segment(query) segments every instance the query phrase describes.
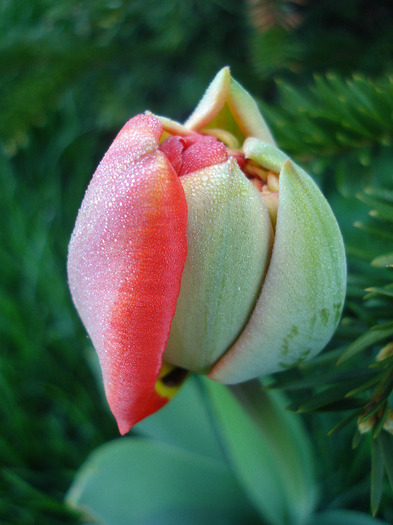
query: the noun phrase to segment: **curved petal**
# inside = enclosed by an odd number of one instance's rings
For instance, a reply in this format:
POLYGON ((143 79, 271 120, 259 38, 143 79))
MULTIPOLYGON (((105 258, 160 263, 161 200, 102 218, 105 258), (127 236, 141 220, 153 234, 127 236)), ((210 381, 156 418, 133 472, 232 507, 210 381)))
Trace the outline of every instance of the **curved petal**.
POLYGON ((180 294, 168 344, 164 354, 165 360, 192 371, 206 373, 223 353, 237 338, 252 311, 263 281, 270 258, 273 234, 269 216, 257 189, 246 179, 234 159, 230 158, 227 162, 198 171, 181 178, 188 205, 188 220, 187 235, 189 247, 183 274, 180 294))
POLYGON ((269 144, 275 145, 273 137, 254 99, 237 81, 231 78, 231 83, 229 97, 227 101, 231 111, 240 129, 245 137, 255 137, 269 144))
MULTIPOLYGON (((153 115, 159 119, 163 126, 164 134, 165 132, 170 135, 187 136, 194 134, 193 130, 188 129, 182 124, 167 117, 157 115, 153 115)), ((146 112, 146 114, 153 114, 149 112, 146 112)))
POLYGON ((184 126, 191 130, 208 132, 208 128, 221 128, 231 132, 238 139, 243 139, 247 137, 254 137, 274 146, 275 141, 253 97, 235 80, 231 76, 229 67, 224 67, 217 74, 209 86, 201 100, 192 114, 185 123, 184 126))
POLYGON ((184 124, 185 127, 192 130, 199 130, 206 126, 219 112, 222 108, 228 97, 230 89, 231 77, 229 67, 223 67, 217 74, 208 87, 204 95, 191 115, 184 124))
POLYGON ((262 141, 253 137, 248 137, 245 141, 242 148, 246 158, 251 159, 257 162, 262 166, 279 174, 285 161, 289 160, 289 157, 275 146, 262 141))
POLYGON ((330 339, 339 321, 345 296, 346 268, 344 245, 338 226, 329 205, 316 185, 305 172, 286 160, 280 174, 279 202, 275 241, 270 265, 262 291, 248 324, 235 344, 217 364, 210 374, 211 379, 230 384, 245 381, 255 377, 288 368, 318 353, 330 339))
POLYGON ((180 287, 181 276, 186 256, 186 234, 187 210, 183 189, 177 176, 164 155, 157 149, 163 125, 152 115, 138 115, 129 121, 120 132, 99 165, 86 192, 69 246, 68 273, 71 292, 76 307, 98 353, 102 369, 107 400, 123 435, 133 424, 164 404, 166 400, 154 388, 161 368, 163 352, 167 341, 180 287))

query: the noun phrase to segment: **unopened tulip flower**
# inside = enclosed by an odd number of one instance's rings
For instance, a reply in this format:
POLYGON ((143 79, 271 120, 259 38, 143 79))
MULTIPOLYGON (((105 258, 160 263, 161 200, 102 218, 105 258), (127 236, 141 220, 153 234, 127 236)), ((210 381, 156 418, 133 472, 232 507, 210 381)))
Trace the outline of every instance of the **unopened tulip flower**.
POLYGON ((190 371, 206 374, 214 380, 228 384, 242 382, 291 367, 320 352, 331 337, 339 321, 345 295, 346 269, 343 241, 335 218, 327 202, 310 176, 278 149, 254 100, 231 76, 228 67, 218 73, 190 118, 183 124, 147 112, 130 119, 121 130, 98 167, 86 192, 69 245, 68 273, 72 299, 99 356, 108 402, 123 435, 135 423, 162 407, 173 395, 190 371))

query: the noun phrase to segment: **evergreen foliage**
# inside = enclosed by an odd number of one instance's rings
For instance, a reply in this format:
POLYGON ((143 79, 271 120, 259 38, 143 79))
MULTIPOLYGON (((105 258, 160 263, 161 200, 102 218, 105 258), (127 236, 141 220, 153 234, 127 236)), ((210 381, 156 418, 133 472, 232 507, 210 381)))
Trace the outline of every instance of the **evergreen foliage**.
POLYGON ((1 335, 0 380, 2 431, 0 437, 0 523, 25 525, 81 522, 62 500, 80 464, 95 447, 118 435, 90 367, 89 344, 71 303, 66 284, 65 263, 68 238, 88 180, 120 125, 129 117, 147 108, 183 121, 216 71, 229 63, 236 78, 261 98, 261 105, 281 147, 314 173, 333 207, 343 232, 348 253, 349 277, 348 296, 342 322, 328 349, 308 364, 276 376, 274 385, 290 393, 294 408, 303 413, 319 453, 324 506, 369 510, 392 523, 393 442, 391 433, 393 310, 393 118, 392 8, 388 0, 376 3, 370 0, 305 2, 269 1, 96 0, 36 0, 27 4, 21 0, 4 0, 0 5, 0 205, 4 215, 0 236, 0 331, 1 335))

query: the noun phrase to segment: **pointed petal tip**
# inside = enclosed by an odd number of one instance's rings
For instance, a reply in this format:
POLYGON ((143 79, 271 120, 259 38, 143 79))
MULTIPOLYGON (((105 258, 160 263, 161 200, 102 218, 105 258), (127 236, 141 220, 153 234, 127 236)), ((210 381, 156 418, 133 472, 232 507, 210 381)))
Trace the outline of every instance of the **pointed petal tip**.
POLYGON ((218 72, 208 87, 205 93, 193 112, 184 124, 185 127, 191 130, 198 131, 208 124, 219 112, 222 108, 229 95, 231 83, 231 76, 229 67, 227 65, 218 72))
POLYGON ((128 433, 131 429, 133 425, 128 422, 128 421, 119 419, 118 421, 117 419, 117 423, 119 431, 122 436, 128 433))
POLYGON ((282 169, 291 170, 295 170, 293 162, 289 159, 287 159, 283 164, 282 169))

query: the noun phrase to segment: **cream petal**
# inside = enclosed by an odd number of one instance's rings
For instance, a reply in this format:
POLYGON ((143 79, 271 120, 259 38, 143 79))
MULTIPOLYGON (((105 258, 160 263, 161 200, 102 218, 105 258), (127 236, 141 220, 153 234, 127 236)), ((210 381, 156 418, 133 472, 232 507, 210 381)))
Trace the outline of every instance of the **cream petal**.
POLYGON ((184 125, 186 128, 197 131, 200 130, 208 124, 219 112, 222 108, 229 95, 231 81, 231 77, 229 67, 223 67, 217 74, 207 89, 204 95, 195 109, 184 125))
POLYGON ((339 321, 345 296, 346 276, 346 262, 343 240, 331 208, 314 182, 304 171, 287 160, 280 173, 280 191, 275 241, 270 265, 261 294, 249 321, 236 343, 216 365, 210 374, 210 378, 224 383, 233 384, 291 367, 318 353, 329 341, 339 321))
POLYGON ((229 96, 227 101, 230 109, 236 121, 244 136, 245 137, 255 137, 269 144, 275 145, 274 139, 254 99, 237 81, 231 78, 230 91, 229 96))
MULTIPOLYGON (((186 136, 193 133, 182 124, 167 117, 154 115, 158 118, 163 126, 163 131, 171 135, 186 136)), ((147 111, 146 114, 150 114, 147 111)))
POLYGON ((245 140, 242 148, 246 158, 256 161, 265 168, 273 171, 279 173, 285 161, 289 160, 289 157, 275 146, 262 141, 254 137, 250 137, 245 140))
POLYGON ((193 371, 206 373, 216 361, 236 340, 250 315, 260 291, 270 257, 273 238, 272 228, 268 213, 257 189, 245 177, 232 157, 227 162, 210 167, 180 178, 186 197, 188 212, 187 232, 188 252, 181 283, 181 288, 167 346, 163 358, 171 363, 193 371))

